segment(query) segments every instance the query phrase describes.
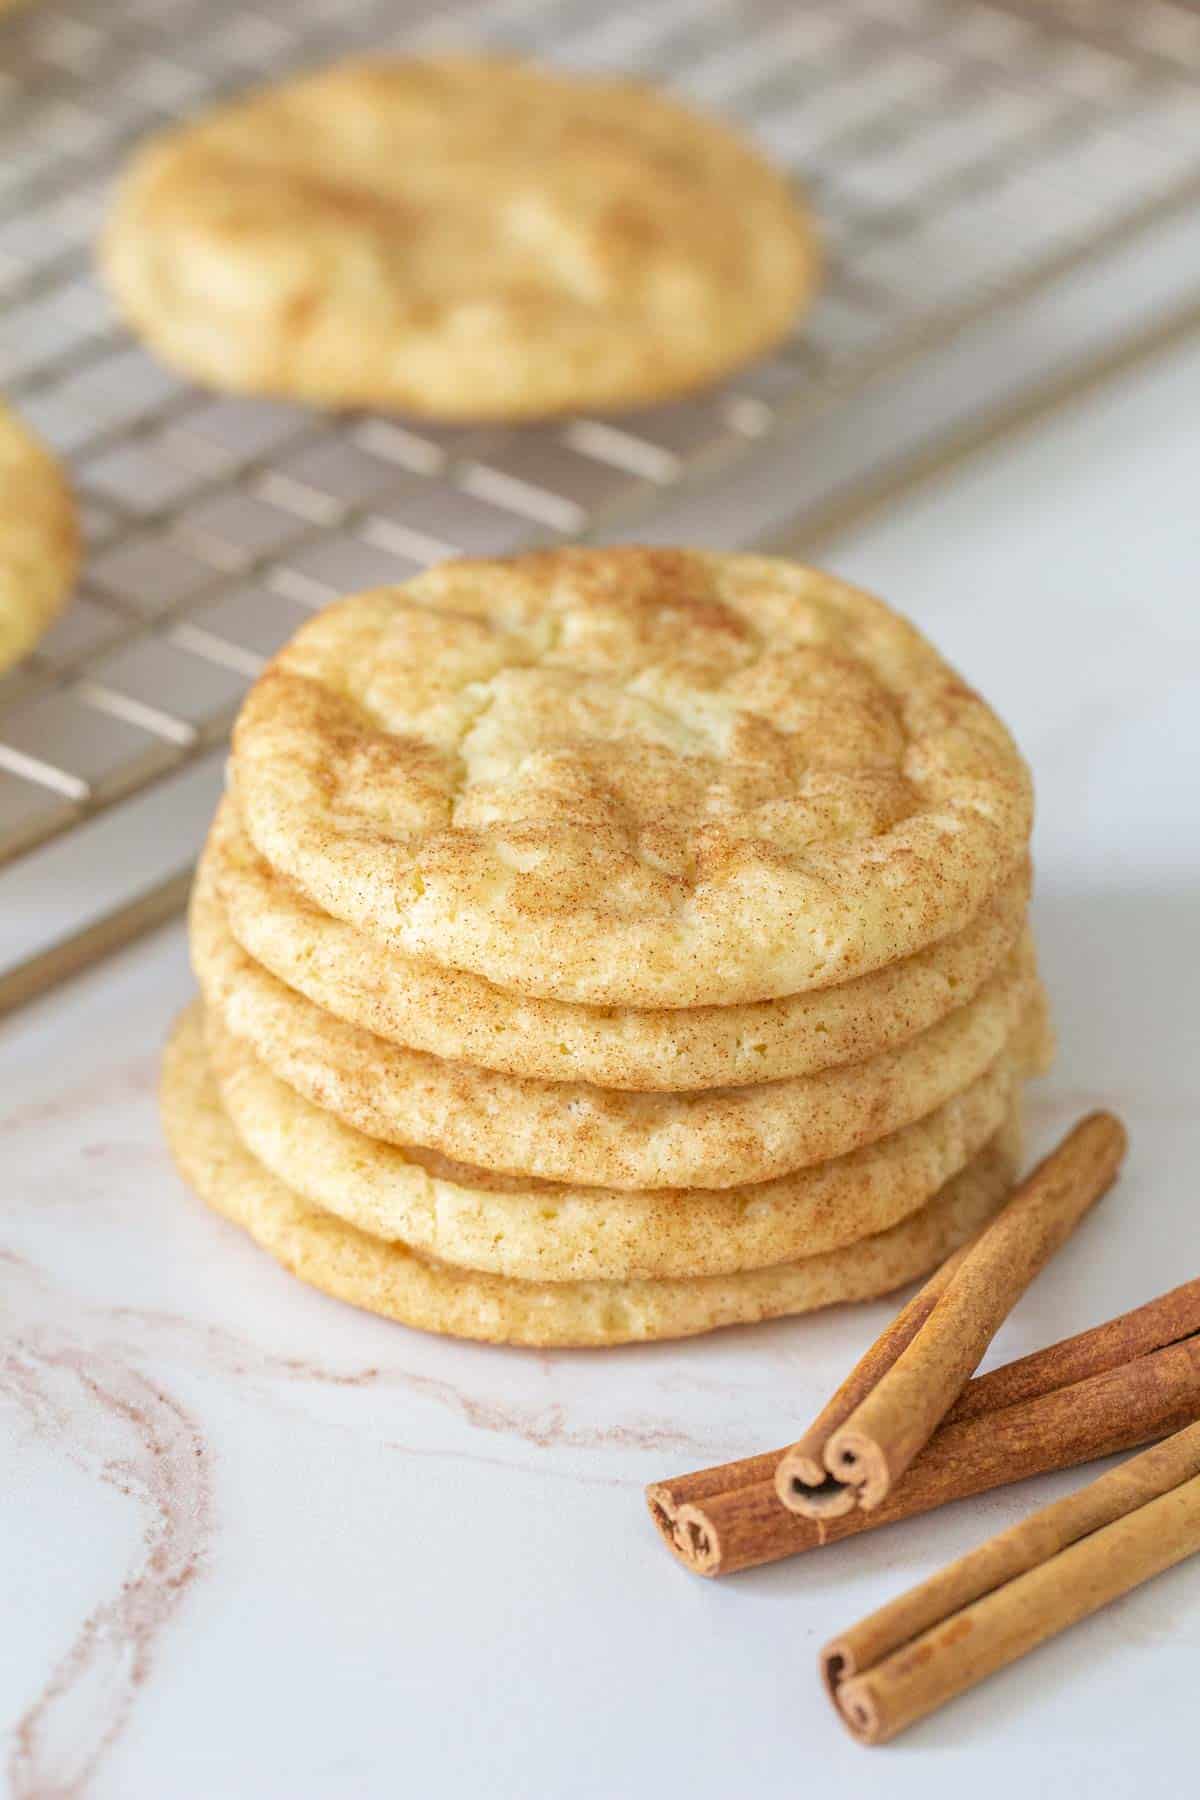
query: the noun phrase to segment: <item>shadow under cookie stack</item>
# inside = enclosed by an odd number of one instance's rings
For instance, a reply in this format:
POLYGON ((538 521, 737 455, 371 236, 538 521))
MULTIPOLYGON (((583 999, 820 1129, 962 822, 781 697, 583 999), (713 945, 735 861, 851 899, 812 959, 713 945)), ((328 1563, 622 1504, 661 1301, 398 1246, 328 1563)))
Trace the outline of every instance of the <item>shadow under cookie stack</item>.
POLYGON ((429 1331, 530 1345, 602 1345, 675 1337, 883 1294, 935 1266, 998 1208, 1017 1173, 1021 1085, 1047 1061, 1048 1026, 1027 928, 1031 794, 1026 769, 1001 723, 913 628, 872 597, 779 559, 619 549, 551 551, 508 560, 446 563, 402 587, 352 597, 313 617, 248 695, 236 730, 229 791, 215 819, 194 890, 190 941, 203 1001, 180 1021, 168 1053, 163 1104, 174 1155, 193 1188, 303 1279, 340 1298, 429 1331))

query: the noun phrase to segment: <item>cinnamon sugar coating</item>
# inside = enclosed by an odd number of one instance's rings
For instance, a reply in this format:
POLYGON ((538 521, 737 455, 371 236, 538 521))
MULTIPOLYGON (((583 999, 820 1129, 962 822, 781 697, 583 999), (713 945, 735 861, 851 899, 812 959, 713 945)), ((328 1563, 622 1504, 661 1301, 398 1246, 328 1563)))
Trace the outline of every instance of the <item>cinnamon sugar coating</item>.
POLYGON ((234 776, 244 828, 259 854, 322 909, 406 954, 470 972, 515 992, 590 1005, 685 1007, 750 1003, 853 980, 961 932, 1025 864, 1031 819, 1029 774, 1001 722, 913 627, 876 600, 828 576, 778 559, 627 549, 548 551, 509 559, 447 562, 405 585, 344 600, 305 625, 250 692, 235 733, 234 776))
POLYGON ((252 94, 153 139, 134 156, 104 237, 103 262, 116 298, 129 320, 166 359, 214 387, 280 394, 327 406, 388 406, 449 419, 510 419, 641 404, 703 385, 784 337, 817 277, 813 227, 783 178, 729 129, 633 82, 587 79, 511 62, 468 57, 376 58, 337 65, 252 94))

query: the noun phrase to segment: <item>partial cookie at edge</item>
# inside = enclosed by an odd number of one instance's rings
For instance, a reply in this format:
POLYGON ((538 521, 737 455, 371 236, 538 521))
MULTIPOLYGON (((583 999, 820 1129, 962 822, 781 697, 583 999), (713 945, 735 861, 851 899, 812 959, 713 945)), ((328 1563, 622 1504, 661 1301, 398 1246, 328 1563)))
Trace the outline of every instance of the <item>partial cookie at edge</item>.
POLYGON ((0 672, 30 651, 65 603, 75 575, 79 554, 79 536, 74 502, 63 469, 47 449, 0 402, 0 672))

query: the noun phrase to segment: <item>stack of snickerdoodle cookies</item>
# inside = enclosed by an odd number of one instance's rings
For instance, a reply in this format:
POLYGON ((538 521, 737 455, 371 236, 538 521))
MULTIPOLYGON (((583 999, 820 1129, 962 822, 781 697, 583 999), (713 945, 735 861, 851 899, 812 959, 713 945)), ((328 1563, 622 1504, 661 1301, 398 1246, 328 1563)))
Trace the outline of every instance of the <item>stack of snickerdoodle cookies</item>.
POLYGON ((767 558, 610 548, 443 564, 405 586, 352 597, 312 619, 247 697, 236 732, 229 793, 215 821, 194 892, 191 945, 204 1002, 181 1022, 168 1054, 164 1111, 178 1163, 196 1189, 304 1279, 351 1301, 426 1329, 528 1344, 600 1344, 681 1335, 878 1294, 928 1270, 998 1206, 1015 1168, 1021 1082, 1045 1057, 1046 1020, 1026 927, 1031 799, 1028 773, 1002 724, 910 625, 876 601, 823 574, 767 558))

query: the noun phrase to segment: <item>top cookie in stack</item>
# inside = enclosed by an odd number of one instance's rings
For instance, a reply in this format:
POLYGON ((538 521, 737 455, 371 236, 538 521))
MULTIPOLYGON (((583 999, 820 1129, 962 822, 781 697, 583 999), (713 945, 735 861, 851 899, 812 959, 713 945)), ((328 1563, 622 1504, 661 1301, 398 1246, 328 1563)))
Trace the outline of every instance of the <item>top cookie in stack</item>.
POLYGON ((413 1323, 479 1337, 546 1343, 606 1343, 674 1335, 875 1293, 923 1272, 996 1206, 1013 1171, 1019 1084, 1041 1055, 1040 990, 1025 929, 1031 799, 1027 773, 1005 729, 913 628, 876 601, 826 576, 773 559, 637 550, 565 551, 443 565, 407 585, 345 600, 307 624, 251 691, 235 733, 232 789, 211 835, 193 905, 192 946, 206 1010, 178 1034, 167 1069, 167 1121, 180 1162, 200 1190, 316 1284, 413 1323))

